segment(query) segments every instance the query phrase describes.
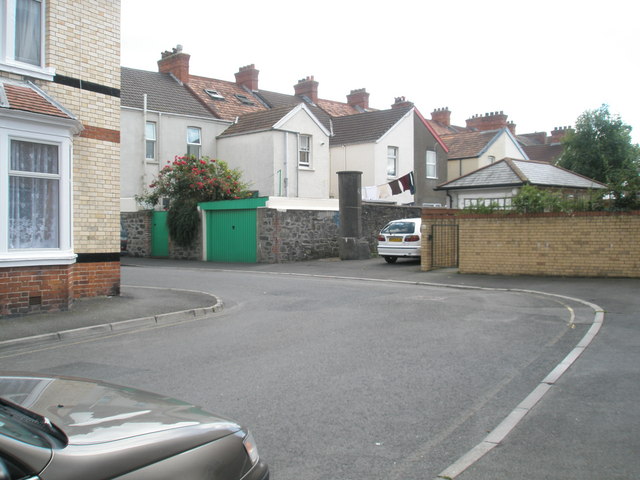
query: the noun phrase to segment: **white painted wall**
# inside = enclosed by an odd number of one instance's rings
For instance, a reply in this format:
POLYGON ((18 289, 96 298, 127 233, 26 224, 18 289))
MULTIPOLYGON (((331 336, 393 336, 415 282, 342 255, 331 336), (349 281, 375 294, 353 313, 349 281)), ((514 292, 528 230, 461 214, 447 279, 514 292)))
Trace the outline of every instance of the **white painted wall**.
POLYGON ((309 115, 306 111, 302 109, 275 130, 218 138, 218 157, 228 162, 231 167, 242 169, 243 179, 251 184, 250 189, 259 190, 260 196, 273 196, 311 198, 328 198, 330 173, 329 168, 329 138, 323 130, 309 115), (298 167, 299 134, 312 135, 311 167, 298 167))
MULTIPOLYGON (((362 187, 383 185, 401 177, 414 170, 414 143, 413 110, 405 117, 381 139, 375 143, 344 145, 336 145, 331 147, 331 198, 338 198, 338 171, 362 171, 362 187), (389 146, 398 147, 398 159, 397 176, 393 177, 387 176, 387 154, 389 146)), ((401 203, 408 203, 413 201, 413 196, 408 192, 404 192, 399 195, 389 197, 385 200, 401 203)))
POLYGON ((148 111, 146 117, 142 110, 127 108, 121 108, 121 211, 136 211, 141 207, 136 204, 134 197, 142 193, 158 174, 161 168, 172 162, 176 156, 185 155, 187 148, 186 137, 187 127, 200 127, 202 132, 202 156, 213 158, 217 157, 216 137, 229 126, 229 122, 148 111), (150 160, 145 158, 145 121, 156 122, 156 160, 150 160))

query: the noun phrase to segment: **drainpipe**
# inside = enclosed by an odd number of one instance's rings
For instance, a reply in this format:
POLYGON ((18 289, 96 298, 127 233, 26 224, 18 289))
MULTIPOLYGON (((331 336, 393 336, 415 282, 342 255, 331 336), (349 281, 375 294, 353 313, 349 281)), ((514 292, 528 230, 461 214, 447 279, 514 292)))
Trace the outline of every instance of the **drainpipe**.
POLYGON ((288 170, 289 150, 288 141, 289 133, 285 131, 284 141, 285 139, 285 145, 284 168, 284 196, 288 198, 288 170))

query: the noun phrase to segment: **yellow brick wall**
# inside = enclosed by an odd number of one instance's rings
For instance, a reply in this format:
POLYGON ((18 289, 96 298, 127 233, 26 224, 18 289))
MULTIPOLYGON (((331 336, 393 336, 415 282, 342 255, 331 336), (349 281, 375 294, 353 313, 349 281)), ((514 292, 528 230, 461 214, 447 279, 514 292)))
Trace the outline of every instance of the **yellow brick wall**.
POLYGON ((590 212, 571 215, 553 214, 527 215, 463 215, 459 216, 460 254, 459 273, 474 273, 512 275, 544 275, 600 277, 640 277, 640 211, 629 214, 615 214, 590 212))
MULTIPOLYGON (((73 167, 73 195, 74 249, 76 253, 107 253, 119 251, 119 216, 120 178, 119 169, 120 147, 118 135, 120 128, 120 101, 118 97, 50 82, 40 81, 39 86, 75 115, 85 127, 84 132, 74 138, 73 167)), ((114 89, 120 89, 120 1, 113 0, 48 0, 47 5, 46 26, 47 64, 55 68, 57 74, 114 89)))

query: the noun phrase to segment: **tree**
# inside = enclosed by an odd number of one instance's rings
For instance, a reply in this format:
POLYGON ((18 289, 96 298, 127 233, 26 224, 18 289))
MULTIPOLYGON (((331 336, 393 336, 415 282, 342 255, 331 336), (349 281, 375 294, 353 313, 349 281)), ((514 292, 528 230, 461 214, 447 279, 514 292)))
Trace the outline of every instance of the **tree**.
POLYGON ((241 172, 236 169, 230 169, 225 161, 205 158, 199 159, 194 156, 175 157, 173 162, 162 169, 153 183, 149 185, 150 191, 146 191, 143 195, 135 196, 138 203, 153 206, 157 205, 162 198, 167 198, 169 202, 167 221, 170 236, 178 245, 189 246, 196 237, 199 220, 197 209, 197 204, 201 202, 244 198, 248 196, 247 185, 241 181, 241 172))
POLYGON ((599 109, 584 112, 577 120, 575 131, 569 132, 563 141, 564 151, 558 162, 558 165, 595 180, 612 185, 621 185, 630 180, 635 180, 640 172, 640 146, 632 143, 630 133, 632 128, 622 122, 619 116, 610 114, 608 106, 603 104, 599 109))

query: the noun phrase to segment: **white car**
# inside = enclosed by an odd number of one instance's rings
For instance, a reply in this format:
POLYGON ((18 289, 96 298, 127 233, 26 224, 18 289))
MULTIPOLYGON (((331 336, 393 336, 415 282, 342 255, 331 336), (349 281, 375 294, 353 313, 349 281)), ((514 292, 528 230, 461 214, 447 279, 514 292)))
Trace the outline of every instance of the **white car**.
POLYGON ((406 218, 392 221, 383 228, 378 236, 378 255, 383 257, 387 263, 395 263, 399 257, 414 257, 419 258, 421 255, 421 218, 406 218))

